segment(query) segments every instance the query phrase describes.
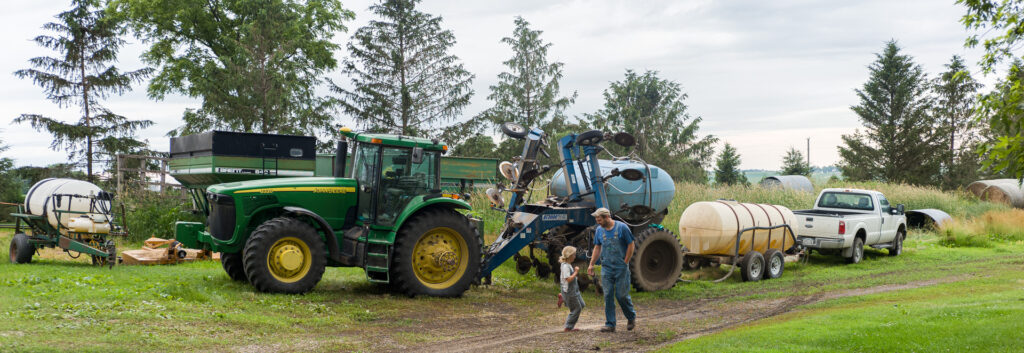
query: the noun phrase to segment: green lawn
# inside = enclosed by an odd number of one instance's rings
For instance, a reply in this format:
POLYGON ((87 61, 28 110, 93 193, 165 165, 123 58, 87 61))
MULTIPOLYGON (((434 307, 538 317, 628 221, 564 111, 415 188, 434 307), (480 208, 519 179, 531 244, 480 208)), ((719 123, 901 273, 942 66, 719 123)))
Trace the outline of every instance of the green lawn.
POLYGON ((1024 350, 1022 334, 1024 328, 1024 262, 1019 258, 1010 265, 980 278, 919 288, 865 296, 849 297, 812 305, 800 310, 735 329, 682 342, 663 350, 671 352, 902 352, 1018 352, 1024 350))

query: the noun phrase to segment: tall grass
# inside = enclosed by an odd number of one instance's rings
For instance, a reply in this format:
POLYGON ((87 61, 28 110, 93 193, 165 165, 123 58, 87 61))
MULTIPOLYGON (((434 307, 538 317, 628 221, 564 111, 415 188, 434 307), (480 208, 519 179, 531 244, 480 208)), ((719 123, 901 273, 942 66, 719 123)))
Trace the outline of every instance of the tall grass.
POLYGON ((987 212, 980 216, 969 219, 957 218, 943 226, 940 230, 940 244, 951 247, 990 247, 992 241, 1024 241, 1024 210, 1012 209, 1010 210, 995 210, 987 212))
POLYGON ((973 218, 991 211, 1003 211, 1011 209, 1007 205, 982 201, 963 190, 943 191, 938 188, 876 182, 850 182, 838 181, 819 186, 817 190, 828 187, 833 188, 852 188, 876 190, 882 192, 892 204, 904 204, 907 210, 932 208, 944 211, 955 218, 973 218))

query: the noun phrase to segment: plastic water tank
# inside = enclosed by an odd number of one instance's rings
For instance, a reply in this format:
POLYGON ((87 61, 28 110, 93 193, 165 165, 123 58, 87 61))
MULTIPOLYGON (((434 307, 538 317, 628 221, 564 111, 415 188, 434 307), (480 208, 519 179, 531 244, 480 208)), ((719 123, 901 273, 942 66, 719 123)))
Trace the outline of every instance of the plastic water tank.
MULTIPOLYGON (((741 203, 721 200, 723 201, 697 202, 687 207, 680 217, 679 228, 680 239, 689 252, 706 255, 734 255, 736 243, 736 234, 741 229, 757 226, 766 227, 788 224, 793 232, 799 229, 798 219, 789 208, 778 205, 741 203)), ((789 230, 782 228, 774 230, 745 231, 740 238, 739 255, 747 253, 751 248, 751 240, 755 240, 754 249, 763 253, 769 248, 787 250, 796 244, 794 236, 789 230), (772 241, 769 245, 769 234, 772 241)))
MULTIPOLYGON (((79 197, 73 198, 61 197, 59 205, 54 200, 54 195, 64 195, 97 196, 103 190, 94 184, 81 180, 57 178, 48 178, 38 182, 29 189, 24 204, 26 212, 33 215, 46 216, 50 225, 59 229, 58 223, 64 227, 69 227, 72 219, 79 217, 83 214, 63 213, 58 221, 57 213, 52 210, 55 208, 60 211, 91 212, 95 210, 91 208, 91 199, 79 197)), ((97 200, 97 206, 103 209, 110 209, 109 201, 97 200)), ((94 222, 106 222, 101 214, 99 217, 89 217, 94 222)))
MULTIPOLYGON (((599 160, 600 167, 602 176, 607 176, 616 168, 622 171, 629 169, 636 169, 645 175, 644 180, 630 181, 620 176, 609 179, 606 183, 606 187, 609 209, 614 213, 628 219, 629 209, 638 205, 646 206, 657 212, 661 212, 667 209, 674 196, 675 184, 671 176, 659 167, 630 160, 599 160)), ((563 169, 559 169, 552 176, 550 190, 552 194, 565 197, 569 195, 568 180, 563 169)), ((584 179, 589 174, 585 172, 579 172, 578 164, 574 164, 577 170, 576 181, 581 193, 586 193, 584 179)), ((594 196, 591 194, 584 197, 585 200, 594 201, 594 196)), ((583 165, 589 171, 589 162, 583 165)))

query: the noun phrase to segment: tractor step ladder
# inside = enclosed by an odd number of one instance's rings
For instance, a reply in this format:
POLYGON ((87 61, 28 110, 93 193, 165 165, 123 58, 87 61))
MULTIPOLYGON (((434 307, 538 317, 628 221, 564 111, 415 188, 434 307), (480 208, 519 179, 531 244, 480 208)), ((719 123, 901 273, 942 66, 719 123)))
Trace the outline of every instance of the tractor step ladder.
POLYGON ((367 278, 370 282, 385 283, 390 282, 389 271, 390 258, 389 257, 391 244, 387 243, 376 243, 371 241, 367 246, 365 271, 367 278))

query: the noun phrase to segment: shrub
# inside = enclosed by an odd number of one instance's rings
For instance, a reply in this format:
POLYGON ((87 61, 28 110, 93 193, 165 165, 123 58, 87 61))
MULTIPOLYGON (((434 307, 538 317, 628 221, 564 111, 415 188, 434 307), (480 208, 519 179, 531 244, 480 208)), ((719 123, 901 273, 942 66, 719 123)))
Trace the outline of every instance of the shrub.
POLYGON ((126 191, 120 198, 125 207, 126 223, 129 231, 128 240, 135 241, 141 241, 153 237, 172 239, 174 235, 174 222, 179 221, 203 221, 202 215, 191 214, 191 201, 176 191, 156 192, 145 190, 126 191))

